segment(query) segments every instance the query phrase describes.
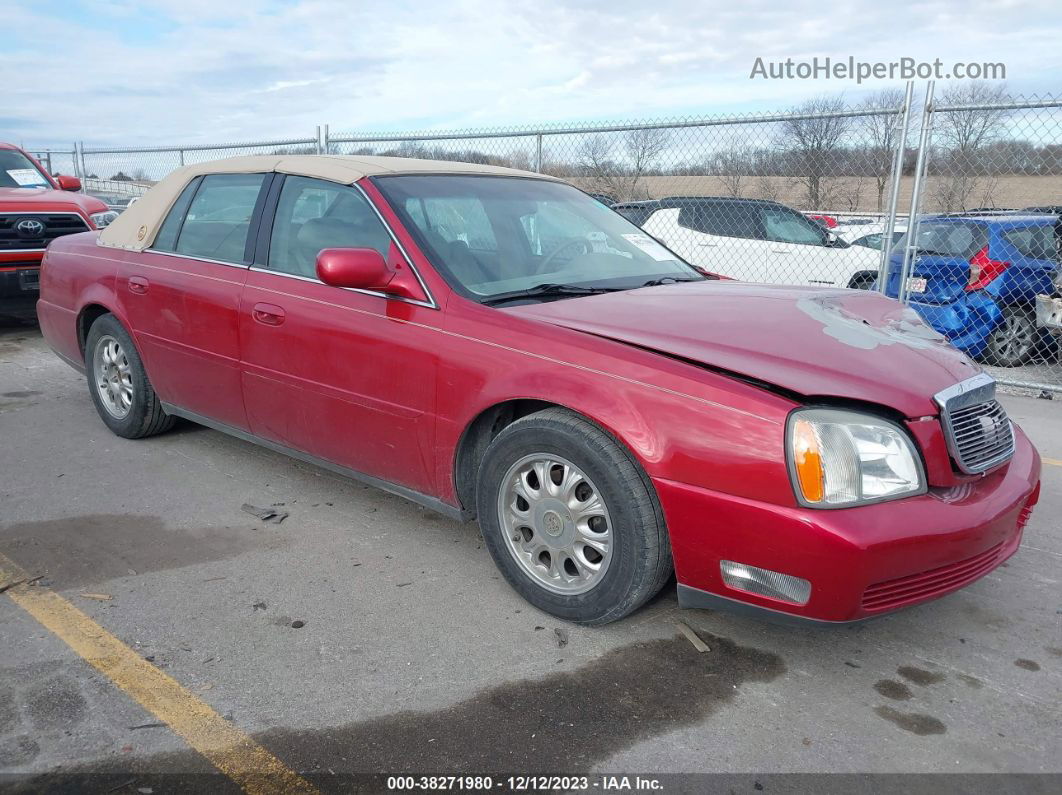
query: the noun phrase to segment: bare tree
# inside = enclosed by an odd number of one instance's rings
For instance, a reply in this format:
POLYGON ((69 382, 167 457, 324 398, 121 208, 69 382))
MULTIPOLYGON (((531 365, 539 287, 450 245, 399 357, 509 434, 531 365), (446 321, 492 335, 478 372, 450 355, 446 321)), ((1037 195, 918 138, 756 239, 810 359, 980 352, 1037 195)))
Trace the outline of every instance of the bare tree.
POLYGON ((888 185, 892 170, 895 148, 902 144, 899 140, 901 130, 898 114, 892 113, 881 115, 880 111, 898 109, 903 105, 904 93, 897 89, 885 89, 868 96, 860 107, 872 115, 861 117, 858 125, 866 143, 866 156, 869 173, 873 177, 876 190, 876 209, 878 213, 883 212, 885 191, 888 185))
POLYGON ((629 198, 648 198, 648 191, 643 188, 639 193, 639 180, 655 167, 659 158, 668 147, 670 135, 666 129, 636 129, 628 132, 624 139, 624 145, 630 164, 630 171, 629 198), (639 195, 644 192, 644 196, 639 195))
POLYGON ((668 136, 666 130, 650 129, 636 129, 628 132, 619 140, 607 134, 593 134, 583 140, 578 149, 578 160, 585 184, 588 190, 607 194, 621 201, 648 197, 648 192, 641 184, 642 178, 655 167, 658 159, 668 146, 668 136), (621 150, 623 156, 616 156, 617 147, 621 150))
POLYGON ((736 147, 732 147, 717 154, 710 168, 717 176, 728 196, 741 197, 747 181, 753 170, 751 159, 748 153, 736 147))
POLYGON ((850 127, 850 119, 837 114, 845 109, 844 98, 819 97, 803 103, 790 111, 798 118, 787 119, 782 126, 782 144, 792 156, 796 180, 807 189, 807 209, 825 209, 823 205, 828 191, 827 181, 834 169, 835 162, 850 127))
POLYGON ((979 177, 992 172, 991 164, 986 165, 984 160, 1005 129, 1009 111, 985 106, 1003 103, 1007 98, 1007 90, 1004 84, 995 85, 979 82, 958 83, 942 92, 936 104, 940 107, 958 106, 956 110, 936 111, 933 118, 933 134, 939 150, 934 156, 938 165, 933 193, 939 209, 949 211, 965 209, 970 199, 979 189, 979 177))

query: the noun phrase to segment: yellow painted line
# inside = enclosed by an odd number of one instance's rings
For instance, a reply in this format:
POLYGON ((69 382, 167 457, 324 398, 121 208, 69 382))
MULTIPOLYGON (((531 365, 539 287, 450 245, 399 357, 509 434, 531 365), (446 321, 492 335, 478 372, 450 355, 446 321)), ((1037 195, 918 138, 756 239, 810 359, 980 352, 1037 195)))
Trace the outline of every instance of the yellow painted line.
POLYGON ((1042 458, 1042 463, 1046 465, 1062 467, 1062 460, 1055 459, 1049 458, 1042 458))
POLYGON ((174 679, 148 662, 68 601, 47 588, 26 584, 31 576, 9 559, 0 554, 0 588, 7 586, 6 595, 98 671, 171 729, 250 795, 269 795, 276 793, 317 793, 316 789, 249 736, 219 715, 205 702, 187 690, 174 679))

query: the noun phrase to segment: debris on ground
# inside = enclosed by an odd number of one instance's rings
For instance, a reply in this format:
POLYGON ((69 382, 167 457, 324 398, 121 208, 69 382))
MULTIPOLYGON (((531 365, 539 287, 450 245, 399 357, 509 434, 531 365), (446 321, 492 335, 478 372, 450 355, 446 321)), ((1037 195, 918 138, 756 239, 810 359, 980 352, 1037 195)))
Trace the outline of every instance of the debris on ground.
POLYGON ((557 627, 554 631, 557 641, 558 647, 563 648, 568 644, 569 636, 568 630, 563 628, 557 627))
POLYGON ((31 586, 35 585, 39 581, 43 579, 44 575, 38 575, 31 578, 24 578, 4 583, 0 587, 0 593, 3 593, 10 589, 23 584, 31 586))
POLYGON ((280 510, 276 507, 260 507, 247 503, 241 505, 241 510, 256 517, 265 522, 280 524, 289 516, 288 512, 280 510))
POLYGON ((154 728, 160 728, 165 727, 169 724, 162 722, 155 722, 151 723, 147 723, 128 727, 129 730, 136 730, 154 728))
POLYGON ((103 593, 95 593, 86 592, 78 594, 83 598, 99 601, 110 601, 114 598, 112 595, 103 593))
POLYGON ((702 653, 709 652, 710 648, 697 634, 689 625, 681 621, 677 621, 676 625, 682 633, 690 642, 698 652, 702 653))
POLYGON ((252 604, 252 612, 255 612, 261 610, 263 611, 267 609, 267 605, 265 601, 260 601, 252 604))
POLYGON ((295 620, 291 622, 291 627, 297 629, 305 627, 305 622, 301 620, 295 620))

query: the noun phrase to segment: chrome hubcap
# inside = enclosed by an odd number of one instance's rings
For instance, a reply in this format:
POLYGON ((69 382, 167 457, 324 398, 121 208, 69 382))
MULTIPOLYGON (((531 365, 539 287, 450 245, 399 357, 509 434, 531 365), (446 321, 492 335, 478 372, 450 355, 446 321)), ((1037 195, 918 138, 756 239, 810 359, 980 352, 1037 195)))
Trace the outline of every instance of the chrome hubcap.
POLYGON ((562 457, 540 453, 522 457, 508 471, 503 479, 498 502, 499 519, 508 550, 523 570, 538 584, 555 593, 573 595, 590 590, 601 580, 611 561, 613 541, 611 520, 606 506, 595 484, 576 466, 562 457))
POLYGON ((132 377, 130 364, 126 354, 118 340, 106 334, 97 342, 93 355, 93 371, 97 392, 105 409, 116 419, 122 419, 127 416, 131 408, 133 393, 132 377))

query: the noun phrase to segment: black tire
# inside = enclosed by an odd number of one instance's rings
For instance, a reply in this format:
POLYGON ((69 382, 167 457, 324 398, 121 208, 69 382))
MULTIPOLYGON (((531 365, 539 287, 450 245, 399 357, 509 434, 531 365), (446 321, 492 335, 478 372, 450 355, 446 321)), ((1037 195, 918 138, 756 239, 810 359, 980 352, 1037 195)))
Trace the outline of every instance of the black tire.
POLYGON ((983 363, 1003 367, 1018 367, 1028 362, 1039 349, 1041 332, 1037 325, 1034 313, 1022 307, 1008 306, 1003 309, 1003 319, 999 326, 991 332, 980 358, 983 363))
POLYGON ((848 286, 852 289, 867 290, 873 289, 877 278, 877 274, 869 273, 863 273, 853 276, 848 286))
POLYGON ((104 314, 94 321, 87 335, 85 350, 85 360, 90 396, 102 421, 117 436, 130 439, 139 439, 162 433, 173 427, 177 419, 164 412, 158 397, 152 387, 133 341, 128 333, 114 315, 104 314), (132 397, 125 416, 118 417, 108 409, 97 385, 97 374, 94 367, 94 359, 98 347, 109 338, 117 341, 128 363, 129 378, 132 388, 132 397))
POLYGON ((573 412, 560 408, 550 408, 522 418, 503 429, 488 447, 478 474, 477 507, 482 536, 498 568, 515 590, 536 607, 562 619, 586 625, 600 625, 620 619, 640 607, 663 587, 674 569, 664 517, 650 480, 628 451, 601 428, 573 412), (612 532, 611 559, 597 583, 581 594, 557 594, 535 581, 517 560, 503 534, 499 505, 505 476, 515 464, 527 456, 540 454, 560 456, 575 465, 593 482, 607 506, 612 532))

